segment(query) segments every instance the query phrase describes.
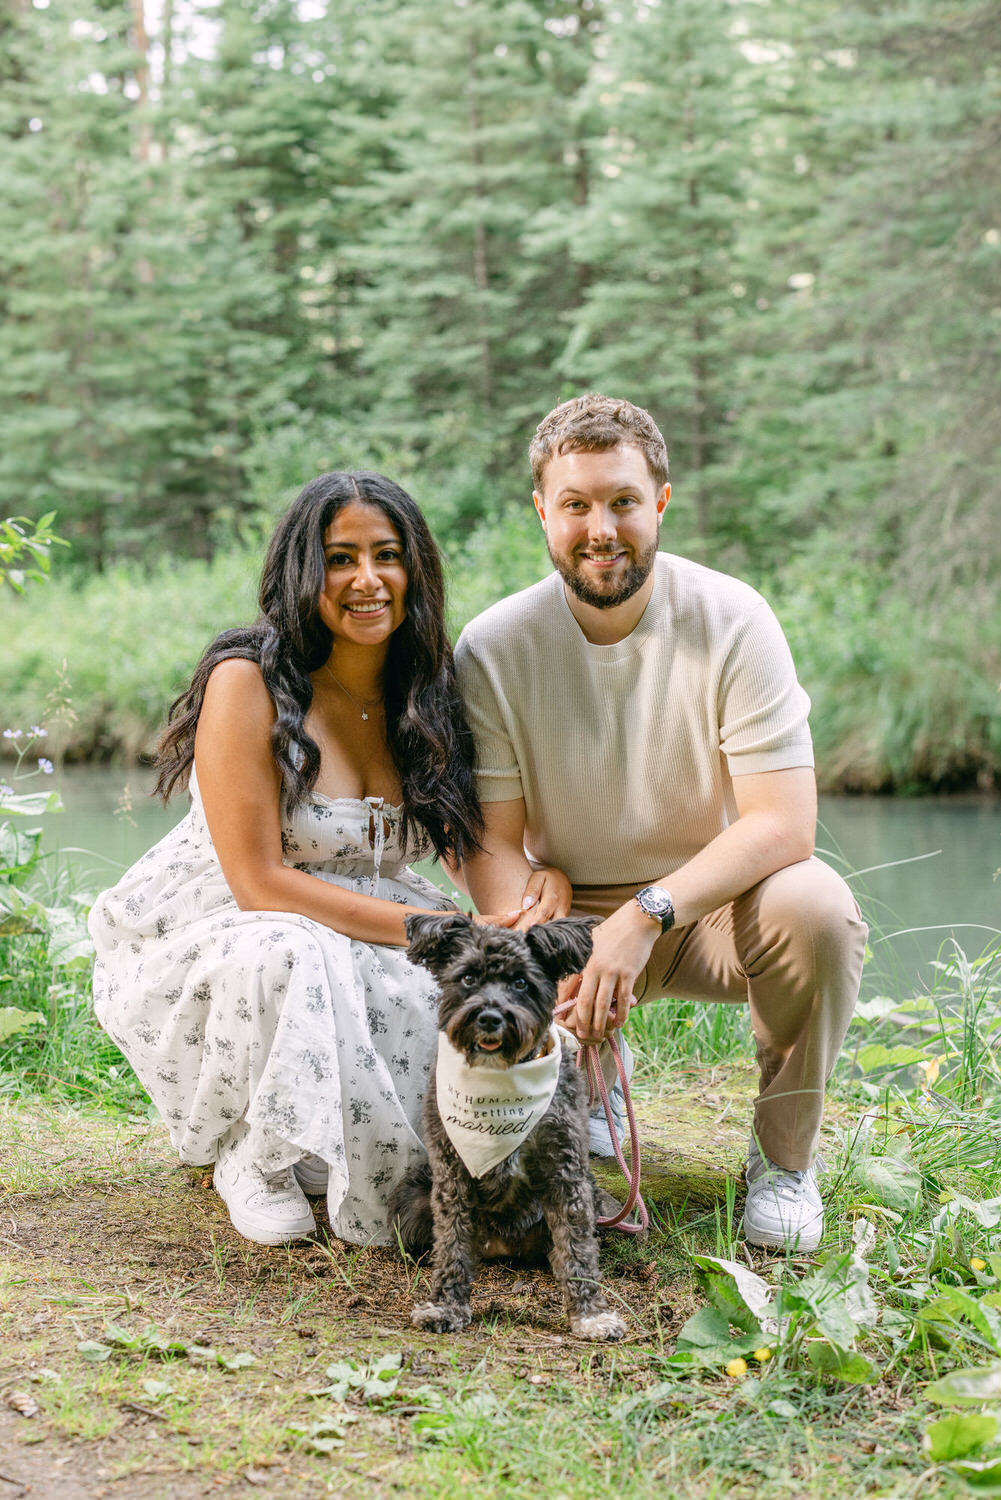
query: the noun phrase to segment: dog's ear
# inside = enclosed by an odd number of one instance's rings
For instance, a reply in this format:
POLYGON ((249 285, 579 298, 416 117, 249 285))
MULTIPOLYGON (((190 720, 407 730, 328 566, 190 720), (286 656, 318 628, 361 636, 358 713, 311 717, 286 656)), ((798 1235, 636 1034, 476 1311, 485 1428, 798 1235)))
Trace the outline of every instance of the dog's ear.
POLYGON ((405 919, 405 929, 408 940, 407 956, 414 962, 422 965, 438 976, 467 939, 472 925, 471 917, 462 912, 449 911, 409 914, 405 919))
POLYGON ((596 924, 597 918, 558 918, 532 927, 524 935, 535 958, 550 976, 557 980, 581 971, 590 957, 592 950, 591 928, 596 924))

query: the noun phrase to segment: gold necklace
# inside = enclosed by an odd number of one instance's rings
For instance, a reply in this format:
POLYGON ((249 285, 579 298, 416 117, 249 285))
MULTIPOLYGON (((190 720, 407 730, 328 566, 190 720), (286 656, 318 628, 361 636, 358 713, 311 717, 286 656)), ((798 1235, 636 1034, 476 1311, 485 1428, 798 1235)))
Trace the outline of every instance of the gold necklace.
POLYGON ((369 721, 369 708, 374 709, 382 702, 381 697, 367 704, 357 698, 335 675, 326 662, 324 668, 338 687, 352 700, 359 709, 363 721, 369 721))

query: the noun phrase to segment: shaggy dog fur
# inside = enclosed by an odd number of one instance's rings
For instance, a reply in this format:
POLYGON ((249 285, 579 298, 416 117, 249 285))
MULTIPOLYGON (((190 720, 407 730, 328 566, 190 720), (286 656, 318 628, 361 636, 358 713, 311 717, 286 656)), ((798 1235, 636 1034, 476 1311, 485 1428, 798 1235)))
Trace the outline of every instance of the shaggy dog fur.
MULTIPOLYGON (((432 1299, 414 1308, 412 1322, 436 1332, 459 1331, 471 1321, 470 1292, 477 1263, 485 1252, 519 1255, 536 1251, 547 1238, 552 1270, 562 1290, 573 1333, 591 1340, 618 1340, 626 1334, 625 1324, 608 1306, 600 1288, 595 1213, 595 1186, 588 1167, 586 1086, 572 1056, 564 1048, 554 1097, 533 1131, 510 1156, 477 1179, 465 1168, 441 1121, 433 1079, 425 1104, 423 1129, 431 1166, 411 1173, 393 1190, 389 1218, 405 1249, 416 1254, 434 1237, 432 1299)), ((470 1064, 488 1070, 524 1061, 539 1052, 552 1023, 559 978, 579 972, 591 954, 590 920, 568 918, 533 927, 524 933, 477 925, 461 912, 407 916, 408 957, 432 971, 440 986, 439 1027, 470 1064)))

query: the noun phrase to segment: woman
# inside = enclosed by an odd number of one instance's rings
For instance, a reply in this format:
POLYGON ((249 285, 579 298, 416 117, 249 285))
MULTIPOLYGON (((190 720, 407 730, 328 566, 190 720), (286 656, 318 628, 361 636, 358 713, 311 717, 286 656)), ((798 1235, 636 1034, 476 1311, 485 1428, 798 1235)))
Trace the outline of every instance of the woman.
MULTIPOLYGON (((470 736, 457 699, 444 623, 440 559, 421 512, 403 489, 376 473, 334 473, 312 480, 277 526, 264 566, 256 625, 223 633, 205 652, 188 690, 175 702, 159 753, 159 794, 189 785, 192 806, 186 818, 96 903, 89 922, 97 948, 95 1011, 155 1100, 183 1161, 215 1161, 214 1183, 241 1235, 270 1245, 301 1237, 316 1228, 304 1192, 327 1192, 331 1225, 347 1241, 388 1243, 385 1204, 390 1186, 424 1151, 416 1131, 436 1039, 434 982, 402 954, 407 913, 450 906, 435 886, 406 867, 405 859, 431 850, 454 865, 475 848, 482 823, 472 780, 470 736)), ((541 875, 526 893, 526 905, 544 888, 541 875)))

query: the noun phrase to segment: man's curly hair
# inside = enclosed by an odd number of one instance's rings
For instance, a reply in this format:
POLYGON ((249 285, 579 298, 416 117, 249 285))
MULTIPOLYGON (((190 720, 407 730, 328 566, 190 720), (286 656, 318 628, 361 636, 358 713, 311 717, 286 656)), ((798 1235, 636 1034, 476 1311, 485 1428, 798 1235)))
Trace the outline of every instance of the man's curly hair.
POLYGON ((609 397, 599 393, 588 393, 563 403, 550 412, 538 426, 529 448, 534 489, 541 494, 546 466, 554 455, 570 452, 602 452, 623 444, 633 445, 642 451, 655 484, 659 489, 667 482, 669 474, 668 454, 663 436, 648 412, 628 401, 609 397))

